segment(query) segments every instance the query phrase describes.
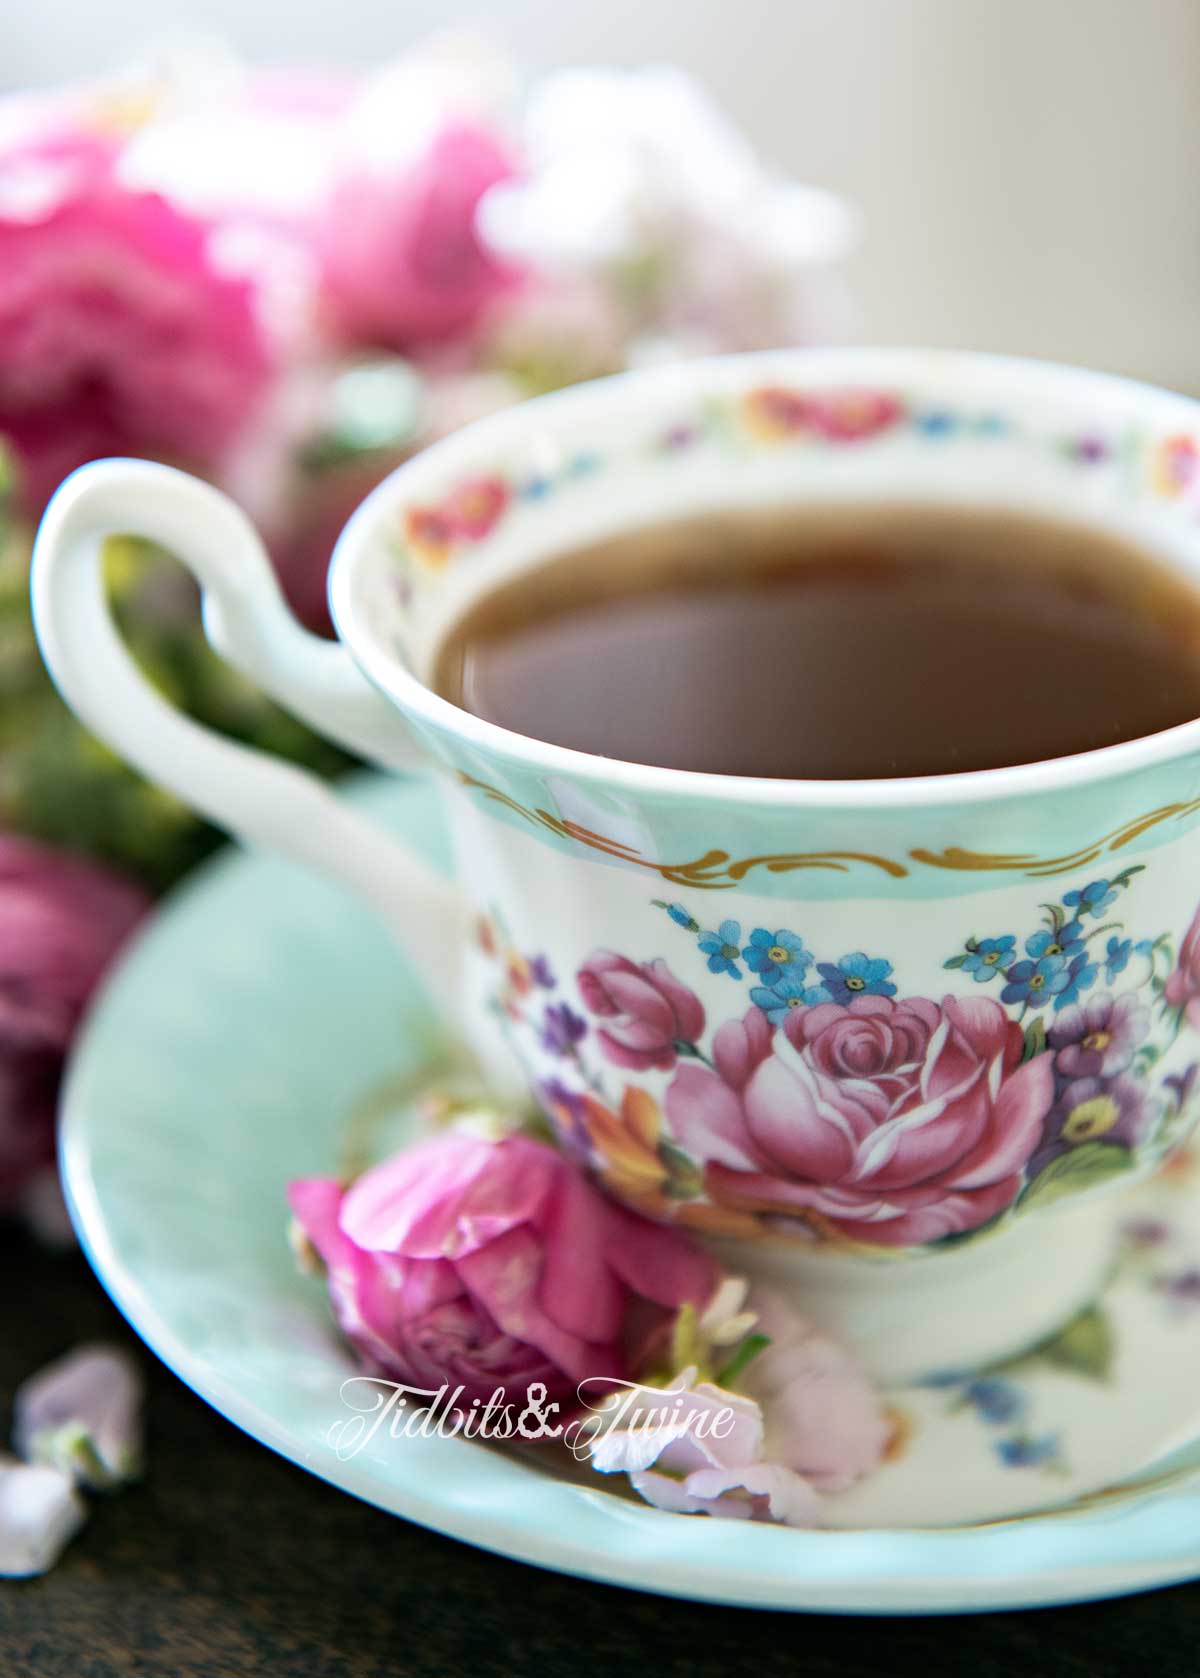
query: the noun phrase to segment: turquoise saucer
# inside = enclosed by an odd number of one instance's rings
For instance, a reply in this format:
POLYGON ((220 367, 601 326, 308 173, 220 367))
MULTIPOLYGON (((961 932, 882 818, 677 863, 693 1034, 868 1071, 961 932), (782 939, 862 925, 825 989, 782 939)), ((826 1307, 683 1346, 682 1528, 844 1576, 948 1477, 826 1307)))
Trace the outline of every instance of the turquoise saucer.
MULTIPOLYGON (((377 1437, 355 1457, 340 1457, 329 1436, 346 1413, 338 1388, 353 1368, 332 1329, 320 1285, 297 1274, 286 1244, 285 1180, 333 1168, 346 1149, 346 1127, 376 1092, 418 1075, 442 1042, 415 978, 366 911, 337 888, 276 859, 227 853, 170 900, 110 979, 77 1046, 65 1089, 61 1151, 68 1198, 81 1241, 105 1286, 148 1345, 196 1391, 255 1438, 352 1494, 438 1531, 533 1564, 644 1590, 744 1606, 855 1613, 952 1613, 1046 1605, 1134 1592, 1200 1575, 1200 1309, 1200 1171, 1186 1169, 1147 1192, 1125 1262, 1100 1308, 1061 1342, 981 1383, 955 1382, 896 1395, 908 1440, 897 1461, 847 1497, 835 1530, 812 1532, 665 1514, 500 1450, 457 1439, 377 1437)), ((424 784, 361 782, 352 795, 436 858, 447 852, 435 794, 424 784)))

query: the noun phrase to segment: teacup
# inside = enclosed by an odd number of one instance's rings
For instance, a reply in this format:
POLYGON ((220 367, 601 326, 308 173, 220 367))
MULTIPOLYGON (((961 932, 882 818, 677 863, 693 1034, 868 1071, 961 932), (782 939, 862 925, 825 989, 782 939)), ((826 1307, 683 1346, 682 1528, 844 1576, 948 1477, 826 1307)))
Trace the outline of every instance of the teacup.
POLYGON ((649 767, 590 756, 513 734, 451 705, 427 685, 440 641, 468 604, 524 567, 643 524, 712 510, 839 498, 1001 504, 1074 518, 1136 539, 1200 580, 1200 407, 1182 397, 1083 371, 968 354, 867 350, 776 353, 643 371, 539 400, 468 428, 401 466, 353 516, 335 551, 329 590, 339 642, 314 639, 288 615, 258 538, 239 511, 210 486, 144 461, 85 466, 58 491, 38 535, 33 581, 38 632, 49 669, 78 715, 135 765, 237 835, 326 869, 368 896, 500 1087, 532 1091, 561 1138, 619 1198, 717 1243, 727 1263, 785 1285, 807 1314, 854 1343, 875 1375, 894 1382, 987 1363, 1046 1337, 1096 1295, 1114 1253, 1124 1188, 1159 1165, 1193 1127, 1200 1046, 1200 722, 1068 759, 976 773, 876 782, 764 781, 649 767), (109 532, 138 532, 176 553, 202 585, 209 638, 285 707, 385 768, 439 770, 455 843, 453 885, 307 775, 201 730, 149 689, 120 644, 103 601, 99 549, 109 532), (804 1000, 799 975, 819 971, 825 995, 804 1000), (832 422, 816 430, 804 420, 815 394, 832 422))

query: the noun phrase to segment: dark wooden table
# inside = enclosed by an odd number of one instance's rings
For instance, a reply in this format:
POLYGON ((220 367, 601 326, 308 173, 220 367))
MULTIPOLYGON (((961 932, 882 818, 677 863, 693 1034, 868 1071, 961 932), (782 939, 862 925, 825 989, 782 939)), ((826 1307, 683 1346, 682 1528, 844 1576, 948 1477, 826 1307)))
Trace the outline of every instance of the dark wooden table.
MULTIPOLYGON (((38 1581, 0 1582, 0 1678, 384 1678, 546 1678, 582 1674, 779 1675, 842 1678, 903 1673, 1098 1678, 1119 1674, 1189 1678, 1200 1672, 1200 1585, 1065 1610, 946 1619, 854 1619, 727 1610, 625 1592, 533 1570, 440 1537, 360 1504, 270 1453, 216 1414, 143 1350, 149 1385, 149 1471, 143 1485, 94 1503, 91 1521, 52 1574, 38 1581)), ((1 1237, 0 1266, 8 1282, 0 1317, 0 1423, 7 1437, 9 1400, 18 1380, 80 1338, 104 1335, 135 1342, 79 1255, 47 1255, 17 1237, 1 1237)))

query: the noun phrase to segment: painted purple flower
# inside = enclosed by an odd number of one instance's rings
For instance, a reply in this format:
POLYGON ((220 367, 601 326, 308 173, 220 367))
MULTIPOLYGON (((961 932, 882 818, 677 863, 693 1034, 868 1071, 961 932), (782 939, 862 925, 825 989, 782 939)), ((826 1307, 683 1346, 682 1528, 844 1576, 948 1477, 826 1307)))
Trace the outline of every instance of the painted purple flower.
POLYGON ((1047 1033, 1048 1042, 1055 1055, 1056 1070, 1066 1078, 1111 1078, 1127 1069, 1149 1029, 1149 1012, 1132 992, 1115 999, 1106 993, 1099 993, 1087 1002, 1065 1008, 1047 1033))
POLYGON ((1180 1112, 1189 1100, 1196 1082, 1197 1076, 1200 1071, 1200 1063, 1192 1062, 1183 1072, 1167 1076, 1163 1081, 1165 1087, 1174 1095, 1176 1112, 1180 1112))
POLYGON ((530 975, 536 985, 546 989, 553 989, 557 981, 546 956, 540 954, 531 958, 529 964, 530 975))
POLYGON ((1159 1218, 1140 1217, 1128 1220, 1122 1226, 1123 1236, 1134 1246, 1145 1249, 1161 1246, 1169 1240, 1172 1232, 1170 1224, 1159 1218))
POLYGON ((1070 444, 1070 451, 1078 461, 1088 464, 1099 464, 1108 459, 1111 451, 1105 439, 1093 434, 1077 438, 1070 444))
POLYGON ((557 1056, 569 1056, 588 1031, 587 1024, 583 1017, 574 1011, 567 1002, 546 1006, 541 1032, 541 1044, 546 1051, 557 1056))
POLYGON ((1155 1284, 1166 1297, 1174 1311, 1181 1314, 1189 1314, 1200 1307, 1200 1269, 1192 1267, 1161 1279, 1155 1284))
POLYGON ((578 1164, 591 1164, 592 1153, 590 1140, 585 1121, 587 1109, 584 1095, 572 1089, 559 1078, 543 1080, 537 1087, 537 1093, 541 1106, 553 1124, 557 1145, 578 1164))
POLYGON ((1075 1079, 1062 1090, 1048 1119, 1043 1141, 1029 1162, 1029 1176, 1033 1176, 1047 1164, 1071 1147, 1097 1141, 1133 1149, 1143 1140, 1151 1117, 1144 1088, 1128 1075, 1122 1074, 1112 1078, 1088 1077, 1075 1079))

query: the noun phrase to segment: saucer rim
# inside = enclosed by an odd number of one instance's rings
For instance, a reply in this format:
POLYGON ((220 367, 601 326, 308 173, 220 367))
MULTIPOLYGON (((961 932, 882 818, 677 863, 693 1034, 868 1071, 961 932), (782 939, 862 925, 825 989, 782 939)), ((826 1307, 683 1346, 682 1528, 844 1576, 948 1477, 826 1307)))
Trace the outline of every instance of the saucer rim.
MULTIPOLYGON (((224 851, 168 896, 110 973, 86 1020, 67 1068, 61 1101, 59 1147, 65 1198, 85 1256, 129 1325, 178 1378, 235 1425, 285 1458, 367 1503, 477 1547, 554 1571, 646 1592, 725 1605, 809 1612, 878 1615, 952 1614, 1051 1606, 1143 1592, 1200 1575, 1200 1490, 1181 1485, 1147 1491, 1118 1506, 1046 1512, 973 1526, 810 1531, 738 1524, 735 1562, 726 1523, 632 1506, 601 1488, 591 1491, 549 1475, 531 1476, 527 1466, 496 1452, 463 1454, 464 1470, 430 1486, 383 1479, 370 1463, 314 1458, 308 1441, 189 1346, 115 1242, 93 1166, 93 1145, 103 1112, 106 1068, 128 1046, 125 1034, 145 973, 169 956, 182 921, 199 902, 242 894, 250 905, 268 898, 272 877, 285 871, 293 891, 307 877, 275 857, 224 851), (489 1490, 486 1507, 463 1506, 461 1494, 479 1473, 489 1490)), ((396 784, 365 775, 345 785, 355 803, 399 817, 437 796, 427 782, 396 784)), ((401 985, 414 986, 411 969, 397 956, 401 985)))

